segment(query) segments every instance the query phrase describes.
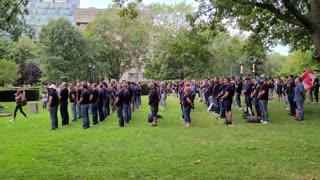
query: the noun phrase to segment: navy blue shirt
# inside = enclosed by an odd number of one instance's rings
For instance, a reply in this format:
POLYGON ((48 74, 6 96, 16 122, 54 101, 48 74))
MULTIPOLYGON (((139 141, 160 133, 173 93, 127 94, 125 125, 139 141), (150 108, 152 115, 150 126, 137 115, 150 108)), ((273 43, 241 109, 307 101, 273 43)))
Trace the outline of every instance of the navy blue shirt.
POLYGON ((245 89, 244 87, 245 93, 244 94, 248 96, 250 96, 252 92, 254 84, 253 86, 253 83, 250 82, 246 84, 245 89))

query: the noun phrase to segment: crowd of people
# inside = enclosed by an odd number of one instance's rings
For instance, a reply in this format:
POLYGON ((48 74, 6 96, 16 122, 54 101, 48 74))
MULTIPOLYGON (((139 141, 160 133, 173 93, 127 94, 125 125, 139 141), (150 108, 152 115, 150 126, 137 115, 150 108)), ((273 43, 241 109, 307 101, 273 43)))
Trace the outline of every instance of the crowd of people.
MULTIPOLYGON (((244 117, 250 117, 264 124, 269 124, 268 107, 268 101, 273 99, 273 92, 276 92, 278 101, 283 101, 286 109, 289 111, 289 116, 294 116, 297 121, 304 121, 304 104, 306 96, 301 77, 288 76, 283 78, 279 77, 275 80, 272 78, 236 78, 234 81, 229 78, 216 78, 199 81, 184 81, 162 82, 154 81, 148 84, 149 91, 148 102, 150 109, 151 123, 153 127, 159 126, 157 124, 159 105, 161 105, 163 109, 167 109, 166 100, 167 96, 172 93, 174 97, 179 99, 181 110, 181 119, 184 120, 186 128, 191 126, 191 110, 195 108, 195 100, 198 93, 198 99, 206 105, 209 111, 212 111, 218 115, 217 119, 221 119, 225 120, 225 125, 232 126, 232 107, 241 108, 244 112, 244 117), (245 108, 242 108, 241 98, 245 100, 245 108)), ((54 130, 58 128, 58 108, 59 108, 63 126, 69 124, 69 113, 68 109, 70 104, 72 122, 82 119, 84 130, 90 127, 89 115, 91 113, 93 126, 103 121, 116 110, 120 128, 131 121, 133 112, 140 107, 141 103, 142 88, 140 83, 129 82, 119 83, 78 83, 75 85, 63 82, 58 86, 51 84, 42 94, 42 107, 50 112, 51 125, 51 129, 54 130)), ((20 110, 27 120, 28 118, 22 109, 24 96, 24 93, 21 89, 16 92, 16 105, 13 122, 15 121, 17 111, 20 110)), ((319 79, 315 79, 312 90, 312 95, 318 104, 319 84, 319 79)))

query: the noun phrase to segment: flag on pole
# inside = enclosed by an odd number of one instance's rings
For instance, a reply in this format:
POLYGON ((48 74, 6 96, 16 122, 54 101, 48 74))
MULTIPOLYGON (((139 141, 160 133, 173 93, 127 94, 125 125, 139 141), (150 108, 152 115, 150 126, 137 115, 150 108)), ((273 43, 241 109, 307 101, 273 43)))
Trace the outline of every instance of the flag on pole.
POLYGON ((303 83, 302 81, 302 83, 304 87, 305 91, 306 92, 310 91, 312 89, 314 81, 317 76, 316 73, 310 70, 309 70, 305 72, 304 72, 302 76, 303 83))

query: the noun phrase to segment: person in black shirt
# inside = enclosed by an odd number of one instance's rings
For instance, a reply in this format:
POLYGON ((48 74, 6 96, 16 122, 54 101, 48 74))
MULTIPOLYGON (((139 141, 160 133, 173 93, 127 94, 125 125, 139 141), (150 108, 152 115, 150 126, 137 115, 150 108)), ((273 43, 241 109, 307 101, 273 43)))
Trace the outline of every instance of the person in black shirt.
POLYGON ((60 112, 62 120, 62 125, 65 126, 63 125, 68 125, 69 123, 68 105, 69 92, 67 87, 67 83, 66 82, 62 82, 61 87, 63 89, 61 89, 59 97, 60 101, 60 112))
POLYGON ((98 93, 99 91, 97 105, 98 105, 99 121, 102 122, 105 120, 105 114, 103 110, 104 104, 104 102, 106 98, 106 94, 103 88, 103 86, 104 85, 100 84, 98 86, 98 93))
POLYGON ((258 96, 261 88, 261 81, 258 79, 255 80, 254 90, 251 96, 251 97, 253 100, 253 101, 255 108, 256 116, 259 120, 261 117, 261 112, 259 102, 258 96))
MULTIPOLYGON (((81 97, 82 91, 82 87, 81 83, 77 83, 76 91, 77 93, 77 101, 78 103, 81 97)), ((78 119, 82 118, 81 117, 81 111, 80 104, 79 106, 77 102, 76 110, 78 115, 78 119)))
POLYGON ((226 120, 225 124, 228 125, 232 125, 232 112, 231 110, 232 106, 232 102, 234 94, 234 88, 230 82, 230 78, 225 78, 224 83, 225 85, 224 94, 221 98, 221 99, 223 102, 224 108, 226 112, 226 120))
POLYGON ((278 101, 282 101, 283 99, 283 91, 284 83, 280 76, 279 76, 276 82, 276 88, 278 97, 278 101))
POLYGON ((99 124, 98 123, 98 106, 99 90, 97 88, 97 84, 95 83, 92 84, 92 89, 90 97, 90 104, 92 116, 93 121, 93 125, 99 124))
POLYGON ((119 121, 119 127, 124 127, 123 109, 124 96, 123 91, 121 84, 118 84, 117 87, 117 93, 115 95, 115 99, 114 104, 117 109, 117 114, 119 121))
MULTIPOLYGON (((221 98, 225 93, 224 91, 226 87, 225 83, 224 85, 224 81, 221 77, 220 82, 220 86, 219 93, 217 97, 218 101, 219 101, 220 113, 220 118, 222 119, 226 118, 225 107, 223 102, 221 98)), ((219 119, 219 117, 216 118, 219 119)))
POLYGON ((319 80, 317 77, 314 81, 314 86, 313 84, 314 90, 314 94, 316 102, 317 103, 318 103, 319 97, 319 80))
POLYGON ((81 97, 78 103, 80 105, 81 109, 81 115, 83 122, 83 129, 86 129, 90 127, 89 115, 88 113, 89 109, 90 95, 88 88, 88 87, 85 83, 83 86, 83 90, 81 96, 81 97))
POLYGON ((192 106, 192 101, 191 88, 189 86, 185 86, 184 91, 183 102, 182 100, 183 106, 184 117, 185 125, 186 127, 190 127, 191 123, 191 118, 190 114, 192 106))
POLYGON ((76 109, 77 101, 77 93, 73 85, 69 85, 70 92, 69 95, 69 99, 71 108, 72 116, 72 122, 73 122, 77 120, 77 113, 76 109))
POLYGON ((214 111, 216 114, 220 114, 220 100, 217 98, 220 92, 220 89, 221 85, 218 78, 216 78, 214 87, 213 88, 212 94, 214 102, 214 111))
POLYGON ((244 88, 244 92, 243 93, 245 97, 246 108, 246 112, 248 113, 251 111, 252 113, 252 102, 251 95, 253 87, 253 83, 252 83, 250 78, 246 78, 245 81, 246 79, 246 84, 244 88), (249 110, 250 108, 250 111, 249 110))
POLYGON ((236 90, 235 88, 236 96, 236 100, 238 108, 241 108, 241 96, 243 87, 242 78, 238 78, 237 82, 236 83, 236 90))
POLYGON ((129 85, 128 83, 124 83, 123 88, 123 115, 124 121, 125 123, 129 123, 130 119, 130 118, 131 106, 130 108, 131 97, 130 92, 129 85))
POLYGON ((153 127, 157 126, 157 122, 158 110, 160 98, 158 97, 160 97, 158 92, 154 83, 150 83, 149 86, 150 91, 149 96, 149 103, 151 111, 151 112, 153 119, 152 125, 153 127))
POLYGON ((59 104, 59 100, 58 93, 56 91, 56 86, 54 85, 50 85, 49 88, 49 94, 48 111, 50 112, 51 126, 51 130, 54 130, 58 128, 58 118, 57 113, 59 104))
POLYGON ((269 79, 265 78, 262 85, 258 95, 259 102, 261 113, 262 120, 263 124, 268 124, 268 109, 267 107, 268 103, 269 87, 268 80, 269 79))
POLYGON ((137 85, 136 83, 135 94, 135 103, 136 109, 140 109, 139 108, 141 104, 141 96, 142 92, 141 85, 139 82, 137 85))
POLYGON ((296 102, 294 100, 294 91, 295 87, 294 78, 291 74, 289 77, 288 87, 287 88, 287 93, 290 106, 290 111, 289 115, 291 116, 295 116, 296 114, 296 102))

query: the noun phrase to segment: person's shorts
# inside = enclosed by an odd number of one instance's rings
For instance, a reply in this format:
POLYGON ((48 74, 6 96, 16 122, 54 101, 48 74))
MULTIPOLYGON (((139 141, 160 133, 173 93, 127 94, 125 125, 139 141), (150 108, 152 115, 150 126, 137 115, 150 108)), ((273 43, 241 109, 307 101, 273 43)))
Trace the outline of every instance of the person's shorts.
POLYGON ((158 106, 150 106, 151 110, 151 113, 153 117, 157 117, 158 113, 158 106))
POLYGON ((231 110, 232 105, 232 101, 223 101, 225 109, 226 112, 230 112, 231 110))
POLYGON ((277 91, 278 96, 279 95, 283 94, 282 88, 278 88, 277 91))

